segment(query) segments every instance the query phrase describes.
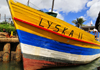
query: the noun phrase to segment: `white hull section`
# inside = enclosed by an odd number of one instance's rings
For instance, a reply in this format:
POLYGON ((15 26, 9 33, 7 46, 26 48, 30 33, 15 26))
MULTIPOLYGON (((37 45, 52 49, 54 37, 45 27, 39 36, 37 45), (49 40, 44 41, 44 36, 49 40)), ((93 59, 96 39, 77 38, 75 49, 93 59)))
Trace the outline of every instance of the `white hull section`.
POLYGON ((68 61, 82 63, 80 62, 86 63, 90 62, 95 59, 99 57, 100 55, 100 54, 92 55, 87 55, 89 56, 85 55, 79 55, 67 53, 56 51, 43 48, 35 46, 25 44, 21 43, 20 43, 22 51, 22 53, 25 53, 26 54, 39 56, 48 57, 56 59, 64 60, 68 61))

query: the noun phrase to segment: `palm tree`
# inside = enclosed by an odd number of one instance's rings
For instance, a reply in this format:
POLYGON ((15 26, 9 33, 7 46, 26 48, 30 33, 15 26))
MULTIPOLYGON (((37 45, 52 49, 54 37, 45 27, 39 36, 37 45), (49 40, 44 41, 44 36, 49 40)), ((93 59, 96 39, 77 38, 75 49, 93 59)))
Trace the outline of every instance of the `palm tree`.
POLYGON ((73 23, 78 27, 82 26, 83 24, 86 20, 85 20, 82 18, 77 18, 77 19, 72 21, 72 23, 73 23))

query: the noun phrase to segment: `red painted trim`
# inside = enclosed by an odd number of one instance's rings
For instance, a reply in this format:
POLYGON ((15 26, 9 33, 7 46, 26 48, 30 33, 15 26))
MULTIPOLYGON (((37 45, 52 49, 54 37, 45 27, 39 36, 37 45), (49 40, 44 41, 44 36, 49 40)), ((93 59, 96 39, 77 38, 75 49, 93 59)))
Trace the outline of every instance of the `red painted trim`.
POLYGON ((60 36, 74 40, 85 43, 94 45, 99 46, 100 46, 100 45, 94 43, 81 40, 67 36, 53 31, 42 27, 40 26, 38 26, 29 22, 22 20, 18 18, 14 17, 15 20, 25 23, 30 25, 44 30, 55 34, 60 36))
POLYGON ((46 68, 57 67, 70 66, 74 66, 79 65, 81 64, 77 64, 73 63, 74 64, 70 63, 65 63, 57 62, 53 62, 42 60, 33 59, 25 58, 23 56, 23 61, 24 67, 23 65, 24 69, 25 70, 36 70, 41 69, 46 70, 42 68, 46 68))

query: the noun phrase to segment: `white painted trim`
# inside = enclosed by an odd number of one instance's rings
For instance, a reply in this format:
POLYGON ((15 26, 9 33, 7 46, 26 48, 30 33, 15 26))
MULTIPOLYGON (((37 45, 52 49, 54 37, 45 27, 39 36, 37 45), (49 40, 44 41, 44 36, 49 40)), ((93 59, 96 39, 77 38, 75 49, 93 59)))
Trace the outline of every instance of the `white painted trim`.
POLYGON ((72 61, 76 61, 80 63, 81 62, 87 63, 92 61, 97 58, 100 57, 100 54, 92 55, 79 55, 67 53, 61 52, 56 51, 43 48, 34 46, 21 43, 20 42, 22 52, 26 54, 35 55, 47 57, 58 59, 63 60, 72 61))

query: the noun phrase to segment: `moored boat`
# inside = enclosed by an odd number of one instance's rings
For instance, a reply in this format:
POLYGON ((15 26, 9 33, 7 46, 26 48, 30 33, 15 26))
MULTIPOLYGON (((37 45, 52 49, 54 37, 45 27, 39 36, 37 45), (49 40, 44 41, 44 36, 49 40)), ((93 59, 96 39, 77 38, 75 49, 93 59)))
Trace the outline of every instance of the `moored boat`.
POLYGON ((23 58, 24 70, 35 70, 43 68, 51 67, 64 66, 72 65, 85 64, 90 62, 94 60, 99 57, 100 57, 100 43, 97 41, 96 41, 94 36, 87 32, 68 23, 57 18, 51 16, 45 13, 22 4, 18 2, 14 2, 13 0, 8 0, 9 5, 12 16, 13 21, 17 31, 21 48, 22 54, 23 54, 23 58))

